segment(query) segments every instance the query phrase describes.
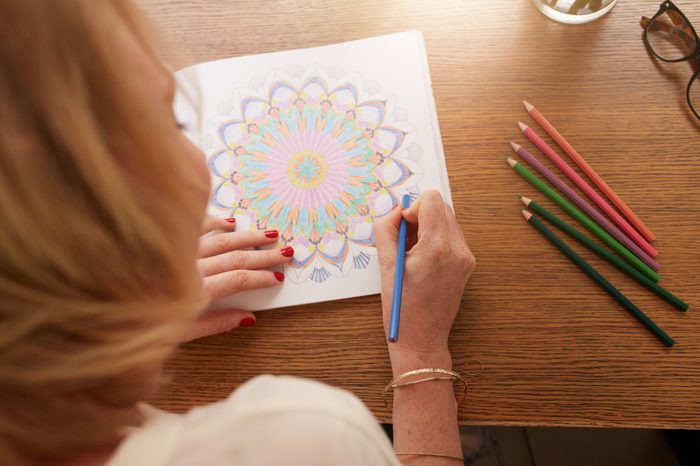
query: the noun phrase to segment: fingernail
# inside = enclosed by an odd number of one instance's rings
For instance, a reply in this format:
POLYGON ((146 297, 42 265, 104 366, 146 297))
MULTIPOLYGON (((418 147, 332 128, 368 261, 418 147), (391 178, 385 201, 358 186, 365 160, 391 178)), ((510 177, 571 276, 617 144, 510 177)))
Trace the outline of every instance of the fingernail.
POLYGON ((230 223, 235 223, 236 221, 236 219, 232 217, 228 218, 225 220, 230 223))
POLYGON ((267 238, 277 238, 279 233, 278 232, 277 230, 266 230, 264 233, 267 238))
POLYGON ((255 324, 256 322, 257 321, 253 318, 251 317, 247 317, 240 321, 240 325, 243 326, 251 326, 255 324))
POLYGON ((280 282, 281 282, 285 279, 285 275, 281 272, 274 272, 274 275, 276 279, 280 282))
POLYGON ((293 247, 288 246, 281 249, 280 250, 281 254, 285 257, 291 257, 294 255, 294 251, 293 247))

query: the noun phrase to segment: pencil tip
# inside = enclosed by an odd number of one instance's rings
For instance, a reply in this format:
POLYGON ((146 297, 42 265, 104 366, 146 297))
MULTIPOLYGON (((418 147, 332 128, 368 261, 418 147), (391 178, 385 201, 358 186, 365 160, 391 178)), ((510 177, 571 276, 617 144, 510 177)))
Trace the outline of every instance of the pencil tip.
POLYGON ((526 210, 522 209, 521 212, 523 216, 526 220, 529 220, 532 216, 532 214, 526 210))
POLYGON ((510 144, 514 151, 517 153, 522 146, 521 146, 513 141, 510 141, 510 144))
POLYGON ((529 205, 532 201, 532 200, 524 196, 521 196, 520 199, 525 206, 529 206, 529 205))
POLYGON ((508 164, 512 167, 514 167, 517 162, 513 159, 507 156, 505 158, 508 164))
POLYGON ((529 128, 527 125, 521 122, 518 122, 518 125, 521 131, 524 132, 525 132, 525 130, 529 128))
POLYGON ((534 106, 532 105, 528 102, 524 100, 523 99, 523 103, 528 113, 530 113, 533 108, 534 110, 534 106))

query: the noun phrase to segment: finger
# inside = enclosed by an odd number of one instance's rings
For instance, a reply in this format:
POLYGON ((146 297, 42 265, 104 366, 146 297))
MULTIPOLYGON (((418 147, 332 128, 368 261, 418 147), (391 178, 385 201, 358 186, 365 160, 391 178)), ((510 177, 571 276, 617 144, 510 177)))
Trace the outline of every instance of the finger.
POLYGON ((445 216, 448 227, 451 232, 450 236, 461 243, 465 242, 463 233, 460 225, 455 215, 452 207, 447 203, 445 203, 445 216))
POLYGON ((398 205, 388 213, 382 217, 375 219, 373 226, 375 244, 378 256, 381 263, 389 264, 393 263, 396 253, 399 227, 401 219, 401 207, 398 205))
POLYGON ((278 285, 284 280, 284 274, 281 272, 277 272, 257 270, 234 270, 206 277, 204 279, 204 288, 210 298, 214 300, 245 291, 270 287, 278 285))
POLYGON ((235 250, 243 249, 277 243, 279 234, 276 230, 258 231, 224 233, 206 237, 200 239, 199 248, 199 258, 205 258, 235 250))
POLYGON ((222 309, 207 311, 200 316, 185 333, 182 337, 180 341, 185 342, 204 337, 233 330, 240 326, 246 326, 253 325, 256 321, 255 315, 250 311, 239 309, 222 309))
POLYGON ((421 202, 418 212, 418 223, 427 227, 444 226, 445 224, 445 218, 444 203, 441 193, 435 190, 427 190, 421 197, 421 202))
POLYGON ((449 204, 445 203, 446 217, 451 232, 450 237, 452 240, 453 247, 455 251, 460 251, 464 253, 466 257, 471 257, 471 261, 475 264, 471 250, 466 240, 462 229, 454 213, 453 209, 449 204))
POLYGON ((456 215, 453 208, 448 202, 444 201, 444 203, 446 215, 454 217, 456 215))
POLYGON ((407 232, 406 251, 410 251, 417 243, 417 238, 418 226, 414 224, 408 223, 407 226, 407 232))
POLYGON ((270 268, 287 263, 293 258, 294 251, 290 246, 280 249, 261 250, 249 251, 242 250, 225 253, 198 260, 198 265, 203 276, 209 276, 228 271, 242 269, 253 270, 270 268))
POLYGON ((216 230, 231 231, 235 229, 235 217, 223 218, 212 216, 207 216, 204 221, 202 226, 201 233, 203 235, 211 232, 216 230))

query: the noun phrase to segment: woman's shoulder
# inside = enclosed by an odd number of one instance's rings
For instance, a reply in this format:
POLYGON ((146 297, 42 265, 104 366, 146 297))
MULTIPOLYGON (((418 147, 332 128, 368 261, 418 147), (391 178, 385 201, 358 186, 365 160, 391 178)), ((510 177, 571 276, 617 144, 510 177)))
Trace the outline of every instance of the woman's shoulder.
POLYGON ((262 375, 250 380, 237 389, 225 400, 206 406, 196 408, 187 415, 196 418, 210 412, 228 413, 234 413, 238 416, 253 416, 270 412, 299 411, 311 410, 316 411, 326 411, 341 415, 365 417, 371 415, 362 402, 354 395, 349 392, 317 381, 289 376, 282 376, 262 375))
MULTIPOLYGON (((191 466, 204 464, 221 465, 257 465, 278 464, 311 466, 316 465, 400 465, 393 453, 389 442, 380 426, 361 401, 351 393, 314 381, 292 377, 265 375, 251 380, 232 393, 226 400, 196 408, 183 415, 159 414, 135 434, 148 436, 149 429, 158 429, 170 444, 152 447, 166 449, 170 452, 159 464, 170 466, 191 466), (169 420, 164 423, 162 416, 167 416, 169 420)), ((110 466, 120 466, 127 463, 110 463, 110 466)), ((130 460, 129 465, 142 464, 130 460)))

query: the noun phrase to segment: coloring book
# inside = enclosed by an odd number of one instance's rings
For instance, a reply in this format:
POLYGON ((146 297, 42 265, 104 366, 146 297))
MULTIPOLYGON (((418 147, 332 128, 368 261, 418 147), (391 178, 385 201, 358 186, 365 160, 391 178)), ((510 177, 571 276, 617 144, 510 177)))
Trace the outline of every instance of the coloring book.
POLYGON ((422 33, 413 31, 320 47, 224 59, 195 65, 176 73, 182 92, 195 98, 176 98, 175 113, 190 129, 188 134, 206 155, 213 182, 208 214, 236 218, 236 230, 277 229, 280 234, 276 247, 293 246, 294 260, 283 269, 287 279, 278 287, 241 293, 215 303, 214 307, 236 307, 259 310, 379 293, 380 280, 372 227, 373 221, 389 212, 407 192, 415 199, 426 189, 439 189, 448 203, 452 203, 422 33))

